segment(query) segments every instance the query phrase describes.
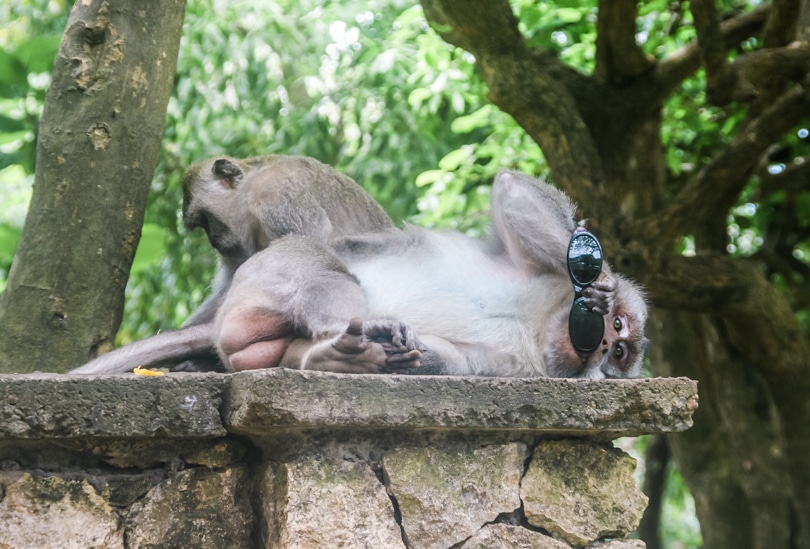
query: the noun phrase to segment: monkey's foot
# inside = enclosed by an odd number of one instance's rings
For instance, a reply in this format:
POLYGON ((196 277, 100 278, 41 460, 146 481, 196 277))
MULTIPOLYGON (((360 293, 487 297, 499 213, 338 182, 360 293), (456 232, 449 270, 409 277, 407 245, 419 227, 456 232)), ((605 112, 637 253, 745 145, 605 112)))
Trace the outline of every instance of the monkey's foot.
POLYGON ((404 324, 392 321, 376 322, 368 325, 359 319, 353 319, 343 333, 330 340, 320 342, 314 345, 302 361, 302 369, 348 373, 403 373, 420 365, 421 352, 417 347, 418 341, 404 324))

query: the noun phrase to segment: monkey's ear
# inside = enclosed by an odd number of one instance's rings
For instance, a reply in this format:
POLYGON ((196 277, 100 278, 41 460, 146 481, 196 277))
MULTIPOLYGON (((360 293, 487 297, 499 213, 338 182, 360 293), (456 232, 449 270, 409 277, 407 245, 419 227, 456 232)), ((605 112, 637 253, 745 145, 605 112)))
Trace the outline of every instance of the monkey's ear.
POLYGON ((239 165, 227 158, 222 158, 214 161, 212 168, 212 173, 214 178, 230 188, 235 188, 243 178, 243 172, 239 165))

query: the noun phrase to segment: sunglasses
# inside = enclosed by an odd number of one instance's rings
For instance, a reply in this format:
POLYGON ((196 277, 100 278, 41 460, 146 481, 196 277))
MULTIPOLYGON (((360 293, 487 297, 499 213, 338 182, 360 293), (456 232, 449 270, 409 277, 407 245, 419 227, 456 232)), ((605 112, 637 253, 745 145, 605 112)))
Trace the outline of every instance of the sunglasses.
POLYGON ((567 254, 567 265, 570 278, 574 286, 575 296, 569 316, 569 336, 575 350, 581 353, 591 353, 599 347, 604 334, 604 323, 603 316, 592 311, 586 306, 582 291, 597 280, 601 272, 603 261, 602 247, 596 237, 585 229, 580 227, 575 232, 569 242, 567 254))

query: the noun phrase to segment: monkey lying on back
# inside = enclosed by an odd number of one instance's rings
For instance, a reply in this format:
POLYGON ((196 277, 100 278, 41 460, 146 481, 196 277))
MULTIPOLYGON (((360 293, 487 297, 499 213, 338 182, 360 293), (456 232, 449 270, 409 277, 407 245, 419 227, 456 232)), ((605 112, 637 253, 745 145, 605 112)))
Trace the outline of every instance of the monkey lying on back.
MULTIPOLYGON (((363 343, 375 338, 357 324, 347 331, 350 320, 396 318, 400 323, 394 336, 404 332, 398 365, 408 368, 410 358, 419 359, 423 367, 413 372, 498 376, 609 377, 634 377, 640 374, 646 306, 636 287, 605 269, 598 281, 583 292, 587 305, 603 314, 606 327, 603 340, 594 353, 576 353, 568 336, 569 317, 574 291, 567 271, 566 248, 576 228, 571 204, 562 192, 519 173, 502 172, 493 187, 493 239, 485 244, 459 234, 409 227, 402 231, 343 237, 327 247, 300 236, 287 236, 252 257, 239 270, 216 319, 214 336, 220 357, 230 370, 281 366, 342 371, 378 371, 392 355, 357 356, 374 347, 363 343)), ((383 338, 394 333, 383 329, 383 338)))
MULTIPOLYGON (((306 218, 279 240, 254 238, 240 226, 239 210, 225 208, 232 217, 214 213, 218 200, 188 184, 184 209, 187 224, 194 226, 193 205, 197 203, 202 226, 223 258, 244 257, 224 296, 218 298, 214 322, 198 324, 149 338, 104 356, 73 372, 110 373, 169 359, 177 359, 214 346, 227 369, 236 370, 278 366, 335 371, 366 372, 409 371, 424 373, 574 377, 636 377, 640 373, 647 308, 637 287, 612 274, 606 264, 599 279, 582 292, 588 308, 604 316, 604 339, 593 352, 576 352, 568 336, 568 316, 575 293, 566 268, 568 242, 575 230, 572 205, 562 192, 519 173, 502 172, 495 181, 492 197, 493 236, 486 244, 455 234, 410 227, 400 232, 374 214, 376 228, 323 236, 309 231, 306 218), (246 244, 264 242, 270 245, 258 254, 246 244)), ((211 174, 240 177, 248 174, 234 160, 213 161, 211 174)), ((341 204, 325 203, 328 212, 351 210, 363 216, 368 203, 347 201, 341 204)), ((318 192, 294 184, 304 205, 318 192)), ((268 218, 290 216, 290 210, 267 211, 268 218)), ((203 181, 208 178, 203 169, 189 177, 203 181)), ((211 316, 194 315, 205 322, 211 316)), ((240 192, 237 185, 228 192, 240 192)))

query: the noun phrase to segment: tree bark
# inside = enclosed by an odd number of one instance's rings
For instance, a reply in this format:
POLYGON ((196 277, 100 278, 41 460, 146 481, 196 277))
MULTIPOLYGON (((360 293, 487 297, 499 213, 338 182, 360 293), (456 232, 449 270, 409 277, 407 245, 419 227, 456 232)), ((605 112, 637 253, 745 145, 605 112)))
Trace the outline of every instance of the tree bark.
POLYGON ((101 348, 111 347, 123 312, 123 293, 140 236, 148 193, 163 133, 166 108, 173 83, 186 0, 146 0, 135 3, 119 0, 81 0, 74 5, 59 50, 40 125, 34 193, 5 291, 0 298, 0 371, 64 371, 94 357, 101 348))
POLYGON ((700 381, 701 401, 693 430, 671 438, 672 451, 694 496, 706 547, 795 549, 810 547, 810 341, 785 300, 752 260, 726 256, 725 220, 770 147, 795 126, 810 119, 810 97, 801 84, 808 75, 807 43, 740 54, 730 63, 727 50, 766 28, 780 47, 789 35, 784 18, 796 9, 788 2, 762 6, 720 22, 713 2, 700 0, 692 7, 701 45, 695 41, 656 63, 643 56, 632 35, 637 15, 635 1, 600 1, 595 74, 573 73, 549 52, 528 48, 518 35, 517 25, 507 0, 421 0, 428 19, 446 40, 472 52, 495 105, 512 115, 539 144, 550 166, 553 181, 578 201, 614 267, 644 283, 655 308, 648 329, 653 342, 649 360, 656 375, 687 375, 700 381), (720 102, 750 100, 749 116, 735 137, 683 185, 668 183, 662 146, 660 113, 664 99, 699 68, 705 60, 709 91, 720 102), (694 236, 699 254, 688 259, 675 253, 675 243, 688 234, 694 236), (774 77, 765 87, 759 82, 765 73, 774 77))

